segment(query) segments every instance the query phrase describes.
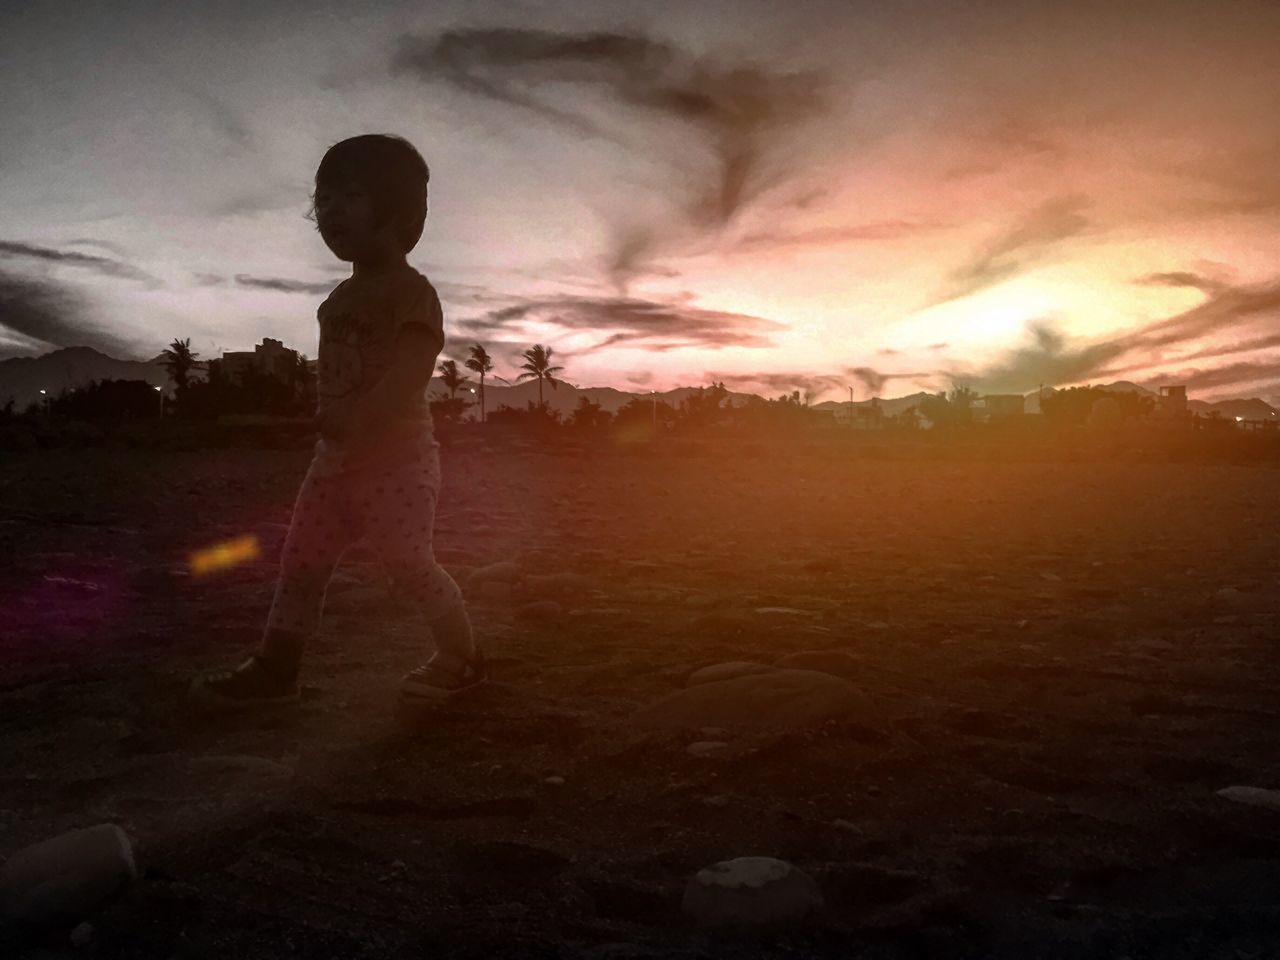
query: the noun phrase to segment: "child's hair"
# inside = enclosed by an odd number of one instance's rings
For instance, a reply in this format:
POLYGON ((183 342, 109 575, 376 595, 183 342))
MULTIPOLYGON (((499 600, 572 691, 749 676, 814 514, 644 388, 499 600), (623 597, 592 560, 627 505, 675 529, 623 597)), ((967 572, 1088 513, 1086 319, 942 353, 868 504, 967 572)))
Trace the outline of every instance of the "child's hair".
MULTIPOLYGON (((404 252, 410 252, 420 239, 426 219, 429 170, 425 161, 415 147, 402 137, 389 134, 366 134, 349 138, 332 145, 325 153, 315 175, 315 185, 335 179, 353 179, 365 187, 373 197, 377 219, 380 224, 392 221, 404 252)), ((311 193, 307 219, 315 220, 315 193, 311 193)))

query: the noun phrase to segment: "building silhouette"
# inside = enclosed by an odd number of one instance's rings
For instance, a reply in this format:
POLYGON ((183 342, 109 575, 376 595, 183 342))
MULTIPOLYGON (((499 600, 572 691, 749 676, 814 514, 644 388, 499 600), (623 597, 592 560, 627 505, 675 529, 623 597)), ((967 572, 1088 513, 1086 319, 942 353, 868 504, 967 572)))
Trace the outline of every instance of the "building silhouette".
POLYGON ((240 381, 248 370, 254 370, 271 376, 283 382, 289 382, 297 363, 298 352, 284 346, 281 341, 265 337, 252 351, 223 352, 221 359, 210 361, 211 373, 216 364, 216 373, 229 380, 240 381))

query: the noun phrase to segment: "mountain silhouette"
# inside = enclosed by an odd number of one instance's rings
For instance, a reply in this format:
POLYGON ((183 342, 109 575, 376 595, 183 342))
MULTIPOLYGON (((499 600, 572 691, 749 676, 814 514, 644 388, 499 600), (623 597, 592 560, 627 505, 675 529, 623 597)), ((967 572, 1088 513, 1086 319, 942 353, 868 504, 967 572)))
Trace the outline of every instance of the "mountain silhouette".
POLYGON ((170 389, 169 376, 159 356, 148 361, 116 359, 89 347, 66 347, 35 357, 18 357, 0 360, 0 407, 12 398, 16 410, 21 411, 29 404, 42 401, 41 389, 45 389, 52 398, 63 391, 85 386, 96 380, 109 379, 144 380, 153 385, 170 389))

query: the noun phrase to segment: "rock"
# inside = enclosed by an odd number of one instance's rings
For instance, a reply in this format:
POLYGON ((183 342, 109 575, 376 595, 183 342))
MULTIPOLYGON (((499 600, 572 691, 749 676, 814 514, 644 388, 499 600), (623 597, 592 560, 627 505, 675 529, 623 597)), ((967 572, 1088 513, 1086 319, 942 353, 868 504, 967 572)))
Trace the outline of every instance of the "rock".
POLYGON ((767 857, 743 857, 718 863, 697 872, 687 883, 682 902, 684 913, 701 925, 711 927, 772 928, 791 924, 823 906, 821 894, 814 879, 788 862, 767 857))
POLYGON ((842 651, 828 650, 830 651, 803 651, 787 655, 774 662, 777 669, 796 669, 817 671, 848 679, 852 679, 865 673, 859 661, 851 655, 842 651))
POLYGON ((468 586, 477 586, 481 583, 492 582, 497 582, 513 584, 519 582, 523 576, 520 565, 512 561, 503 561, 480 567, 472 571, 468 579, 468 586))
POLYGON ((686 752, 692 756, 713 758, 724 755, 729 749, 729 743, 722 741, 699 741, 689 744, 686 748, 686 752))
POLYGON ((92 924, 86 922, 82 922, 75 927, 71 932, 69 938, 72 945, 78 948, 86 946, 91 942, 94 932, 94 928, 92 924))
POLYGON ((852 822, 843 818, 837 818, 832 823, 833 826, 843 831, 857 835, 863 835, 862 829, 852 822))
POLYGON ((549 785, 556 786, 561 786, 565 784, 565 777, 557 775, 552 775, 545 778, 544 782, 549 785))
POLYGON ((564 609, 558 602, 550 600, 538 600, 524 604, 517 609, 515 614, 519 619, 538 622, 546 622, 560 619, 564 613, 564 609))
POLYGON ((686 681, 688 687, 746 676, 769 672, 773 669, 767 665, 756 662, 738 661, 730 661, 701 668, 690 674, 686 681))
POLYGON ((1226 799, 1246 804, 1263 807, 1280 812, 1280 790, 1275 790, 1250 786, 1232 786, 1218 791, 1217 795, 1226 799))
POLYGON ((644 729, 674 729, 709 726, 778 731, 790 731, 816 727, 829 721, 865 717, 873 712, 867 698, 848 682, 824 673, 802 670, 778 670, 766 673, 701 684, 680 690, 638 710, 633 716, 633 723, 644 729))
POLYGON ((0 912, 10 919, 40 925, 77 921, 92 911, 115 892, 139 877, 131 842, 123 830, 114 824, 101 824, 92 827, 71 831, 27 847, 12 855, 0 871, 0 912))

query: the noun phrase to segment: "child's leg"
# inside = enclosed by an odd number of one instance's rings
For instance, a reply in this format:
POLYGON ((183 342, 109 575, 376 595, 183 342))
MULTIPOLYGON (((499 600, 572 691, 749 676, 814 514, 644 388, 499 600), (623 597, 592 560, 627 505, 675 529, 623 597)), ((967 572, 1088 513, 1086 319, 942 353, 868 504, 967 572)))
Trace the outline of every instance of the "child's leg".
POLYGON ((439 655, 448 660, 451 669, 462 670, 475 657, 475 646, 470 622, 461 590, 450 575, 435 559, 432 542, 435 510, 441 479, 438 452, 434 451, 418 460, 373 477, 369 483, 367 511, 360 518, 361 526, 380 555, 396 592, 410 600, 426 619, 439 655))
POLYGON ((281 558, 281 566, 263 640, 261 657, 279 676, 292 680, 296 677, 305 643, 319 630, 325 592, 335 567, 356 533, 345 511, 340 478, 316 475, 313 467, 304 479, 297 497, 281 558))

